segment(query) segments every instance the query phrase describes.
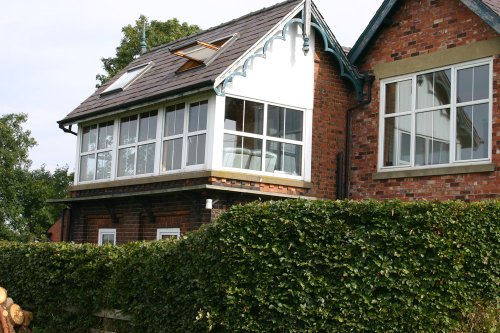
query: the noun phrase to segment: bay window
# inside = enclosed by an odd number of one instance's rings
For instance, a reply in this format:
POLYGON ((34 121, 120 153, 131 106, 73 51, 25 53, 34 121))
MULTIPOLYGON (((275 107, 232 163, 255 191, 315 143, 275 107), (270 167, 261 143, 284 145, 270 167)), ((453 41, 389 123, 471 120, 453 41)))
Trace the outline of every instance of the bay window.
POLYGON ((491 128, 490 112, 491 102, 491 61, 482 61, 423 73, 419 73, 401 78, 381 81, 381 126, 380 139, 381 145, 380 164, 381 168, 435 166, 456 164, 462 162, 481 162, 489 159, 491 128))
POLYGON ((113 131, 114 125, 113 121, 111 121, 83 127, 81 140, 80 161, 80 181, 86 181, 108 179, 111 177, 111 169, 113 138, 113 131))
POLYGON ((302 175, 303 155, 303 111, 283 107, 270 104, 251 101, 226 96, 224 126, 223 153, 223 166, 227 167, 300 176, 302 175))

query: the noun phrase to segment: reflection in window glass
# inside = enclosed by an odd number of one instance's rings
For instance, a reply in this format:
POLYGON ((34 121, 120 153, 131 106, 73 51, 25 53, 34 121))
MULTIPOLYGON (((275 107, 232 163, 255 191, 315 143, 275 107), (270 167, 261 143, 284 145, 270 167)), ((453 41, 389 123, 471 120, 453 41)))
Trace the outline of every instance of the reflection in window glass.
POLYGON ((167 108, 166 112, 165 123, 165 131, 164 136, 170 136, 182 134, 184 130, 184 104, 177 104, 179 105, 174 105, 167 108))
POLYGON ((113 136, 114 124, 113 120, 108 122, 99 124, 98 143, 98 149, 104 149, 112 147, 113 143, 113 136))
POLYGON ((386 114, 406 112, 411 110, 412 88, 412 81, 410 80, 403 81, 392 83, 386 85, 386 105, 385 112, 386 114))
POLYGON ((303 115, 302 111, 270 105, 268 106, 267 123, 267 135, 275 137, 288 139, 292 140, 301 141, 302 139, 303 115))
POLYGON ((223 165, 227 167, 255 170, 261 170, 262 164, 262 140, 258 139, 228 134, 224 134, 223 155, 223 165))
POLYGON ((265 166, 266 171, 271 172, 280 172, 293 175, 301 175, 302 161, 302 147, 298 145, 272 141, 267 141, 266 165, 265 166))
POLYGON ((97 126, 98 125, 94 125, 90 126, 87 126, 83 128, 82 135, 82 139, 81 152, 87 152, 96 150, 97 127, 97 126))
POLYGON ((384 143, 384 166, 393 166, 408 165, 410 162, 410 148, 411 138, 410 134, 411 116, 402 116, 400 117, 385 118, 384 143))
POLYGON ((140 114, 139 127, 139 142, 145 141, 152 140, 156 138, 157 118, 157 111, 153 111, 144 113, 140 114))
POLYGON ((451 70, 447 69, 430 73, 422 74, 417 76, 417 109, 427 108, 437 106, 450 104, 451 84, 451 70))
POLYGON ((120 124, 120 133, 119 144, 122 145, 134 143, 136 142, 137 132, 137 115, 133 115, 135 116, 126 117, 122 118, 120 124))
POLYGON ((138 146, 137 153, 137 167, 136 174, 140 174, 153 173, 154 171, 155 149, 155 143, 138 146))
POLYGON ((163 155, 162 170, 165 171, 181 169, 182 165, 182 137, 177 139, 169 140, 165 141, 163 148, 163 155))
POLYGON ((415 159, 415 165, 428 165, 449 163, 450 126, 450 109, 444 109, 435 111, 416 113, 416 136, 415 159))
POLYGON ((85 155, 81 157, 80 162, 80 178, 79 176, 80 181, 87 181, 94 180, 95 168, 95 154, 91 154, 89 155, 85 155))
POLYGON ((134 175, 135 150, 135 147, 131 148, 124 148, 119 150, 118 159, 118 177, 126 176, 130 176, 134 175))
POLYGON ((97 153, 97 166, 96 179, 109 179, 111 176, 111 167, 112 159, 111 152, 105 152, 101 153, 97 153))
POLYGON ((264 105, 260 103, 228 97, 226 97, 226 106, 225 113, 224 128, 228 130, 239 131, 257 134, 262 134, 263 130, 263 123, 264 105))
POLYGON ((463 160, 487 158, 488 156, 489 134, 489 122, 488 103, 473 105, 457 108, 456 127, 456 156, 457 160, 463 160))
POLYGON ((188 132, 192 132, 204 130, 206 129, 207 122, 207 118, 208 102, 206 101, 199 102, 190 104, 189 114, 188 119, 188 132))
POLYGON ((200 135, 188 136, 188 142, 187 153, 188 157, 187 161, 187 165, 192 165, 203 164, 205 160, 205 148, 206 134, 202 134, 200 135))

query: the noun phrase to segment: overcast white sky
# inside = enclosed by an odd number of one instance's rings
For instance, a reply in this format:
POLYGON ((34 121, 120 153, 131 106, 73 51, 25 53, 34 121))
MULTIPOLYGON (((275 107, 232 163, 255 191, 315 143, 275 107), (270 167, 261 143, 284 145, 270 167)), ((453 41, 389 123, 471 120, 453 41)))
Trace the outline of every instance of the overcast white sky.
MULTIPOLYGON (((121 27, 134 22, 142 13, 150 19, 165 20, 175 17, 181 21, 196 24, 205 29, 279 2, 279 0, 257 0, 247 1, 225 0, 212 1, 190 0, 177 1, 167 0, 87 0, 83 1, 63 0, 0 0, 0 89, 0 114, 25 112, 30 118, 25 126, 39 143, 30 153, 34 169, 44 164, 52 171, 58 166, 68 165, 73 171, 76 151, 76 137, 61 131, 56 123, 77 106, 95 90, 95 75, 103 72, 100 58, 113 56, 121 38, 121 27)), ((317 6, 340 43, 345 46, 352 46, 380 5, 383 0, 314 0, 317 6)))

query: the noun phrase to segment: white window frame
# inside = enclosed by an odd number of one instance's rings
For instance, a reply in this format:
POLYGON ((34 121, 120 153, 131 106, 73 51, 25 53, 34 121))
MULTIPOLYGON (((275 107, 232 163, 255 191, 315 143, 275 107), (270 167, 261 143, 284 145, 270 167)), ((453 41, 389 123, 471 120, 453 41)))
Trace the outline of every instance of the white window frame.
POLYGON ((157 150, 158 146, 158 124, 162 117, 160 116, 161 108, 151 108, 153 109, 142 110, 141 112, 123 115, 117 118, 117 124, 118 128, 117 129, 118 135, 116 139, 116 146, 114 170, 116 179, 128 179, 132 178, 150 176, 155 174, 158 158, 158 154, 157 150), (139 146, 144 146, 149 144, 155 144, 155 158, 153 172, 149 173, 137 174, 137 166, 138 150, 139 146), (139 141, 140 119, 141 114, 154 112, 157 111, 156 137, 153 139, 143 141, 139 141), (136 142, 120 145, 120 132, 121 122, 122 118, 130 117, 133 116, 137 116, 136 138, 136 142), (122 149, 127 149, 130 148, 135 148, 134 161, 134 174, 132 175, 118 176, 118 172, 119 152, 122 149))
POLYGON ((461 165, 473 165, 490 163, 492 159, 492 119, 493 97, 493 58, 484 59, 461 63, 400 76, 381 80, 380 85, 379 122, 378 157, 378 165, 377 170, 381 172, 399 170, 432 169, 461 165), (444 109, 450 109, 450 126, 449 131, 450 135, 449 158, 449 163, 415 166, 415 159, 416 121, 416 114, 431 111, 441 110, 444 109), (457 108, 462 106, 483 104, 488 102, 488 119, 489 123, 488 130, 488 157, 479 159, 456 160, 456 116, 457 108), (408 114, 411 118, 411 124, 410 165, 388 166, 384 166, 384 141, 385 119, 393 117, 404 116, 408 114), (416 79, 418 75, 436 72, 447 69, 451 69, 451 79, 450 104, 419 109, 416 109, 416 79), (471 101, 462 103, 457 103, 456 99, 457 83, 457 74, 458 70, 479 66, 488 64, 489 68, 489 90, 487 99, 471 101), (386 86, 391 83, 401 82, 399 81, 412 80, 412 99, 411 103, 412 107, 411 111, 391 114, 387 116, 385 115, 386 95, 386 86))
POLYGON ((74 178, 75 184, 87 184, 119 180, 123 180, 154 176, 166 174, 205 170, 210 163, 209 157, 213 146, 213 124, 214 101, 211 95, 207 94, 203 94, 197 96, 152 107, 150 106, 123 113, 117 112, 114 115, 103 118, 98 118, 78 124, 77 147, 76 153, 75 174, 74 178), (84 127, 96 125, 113 120, 113 146, 102 151, 111 151, 112 161, 111 174, 110 178, 96 180, 97 168, 93 180, 80 180, 81 156, 101 152, 101 150, 94 152, 81 152, 82 139, 84 127), (185 104, 183 139, 182 166, 181 169, 162 171, 163 145, 167 138, 163 136, 165 122, 164 118, 166 114, 166 106, 175 105, 178 104, 185 104), (120 134, 120 123, 122 118, 137 115, 137 123, 136 135, 138 141, 139 122, 140 114, 153 111, 157 111, 157 119, 156 138, 150 140, 121 145, 119 144, 120 134), (188 110, 191 104, 207 101, 207 125, 204 130, 188 133, 188 110), (204 152, 204 164, 187 165, 187 140, 189 136, 199 135, 204 133, 206 137, 204 152), (142 145, 155 143, 155 152, 154 173, 137 174, 137 147, 142 145), (122 176, 118 177, 118 158, 119 150, 128 147, 135 147, 136 152, 134 159, 134 175, 122 176))
POLYGON ((101 246, 103 245, 102 238, 105 235, 113 235, 113 245, 116 245, 116 229, 107 228, 103 228, 98 230, 98 245, 101 246))
POLYGON ((178 240, 180 237, 180 228, 159 228, 157 229, 156 240, 162 240, 162 236, 164 235, 171 236, 175 236, 178 240))
POLYGON ((282 172, 269 172, 265 171, 265 158, 263 158, 261 165, 261 170, 255 170, 240 168, 236 168, 224 166, 222 161, 223 157, 223 153, 222 152, 220 165, 222 170, 259 175, 265 175, 291 179, 302 180, 306 178, 306 156, 311 156, 307 148, 308 146, 306 142, 308 137, 306 132, 307 124, 307 110, 304 108, 287 105, 270 101, 265 101, 237 95, 227 94, 223 100, 222 115, 222 131, 220 140, 216 140, 222 149, 224 134, 247 137, 262 140, 262 156, 265 156, 267 149, 267 141, 273 141, 281 143, 285 143, 302 146, 302 150, 301 171, 301 175, 294 175, 282 172), (224 128, 225 110, 225 99, 228 97, 248 101, 260 103, 264 105, 263 122, 263 134, 257 134, 239 131, 228 130, 224 128), (302 140, 298 141, 267 135, 267 122, 268 106, 270 105, 300 111, 302 112, 302 140))

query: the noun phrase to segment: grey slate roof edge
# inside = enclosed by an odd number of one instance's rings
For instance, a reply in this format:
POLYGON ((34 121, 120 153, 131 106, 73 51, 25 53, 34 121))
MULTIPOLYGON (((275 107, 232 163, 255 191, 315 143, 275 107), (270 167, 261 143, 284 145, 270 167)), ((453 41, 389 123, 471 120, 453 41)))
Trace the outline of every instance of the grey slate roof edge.
POLYGON ((148 97, 143 99, 136 100, 126 103, 103 109, 98 109, 97 111, 93 112, 78 114, 72 117, 67 117, 61 120, 57 121, 58 124, 63 125, 69 125, 83 119, 93 117, 126 108, 136 105, 142 104, 146 102, 152 102, 163 98, 168 96, 173 95, 200 88, 213 86, 215 80, 211 79, 203 82, 188 86, 162 94, 156 95, 152 97, 148 97))
MULTIPOLYGON (((384 0, 384 1, 375 14, 348 54, 349 60, 354 64, 358 61, 360 57, 365 51, 370 43, 373 39, 387 17, 398 2, 398 0, 384 0)), ((500 33, 500 16, 481 0, 460 0, 463 4, 477 15, 498 33, 500 33)))

